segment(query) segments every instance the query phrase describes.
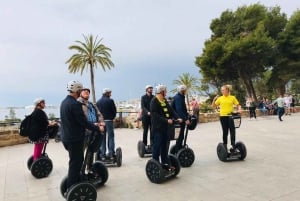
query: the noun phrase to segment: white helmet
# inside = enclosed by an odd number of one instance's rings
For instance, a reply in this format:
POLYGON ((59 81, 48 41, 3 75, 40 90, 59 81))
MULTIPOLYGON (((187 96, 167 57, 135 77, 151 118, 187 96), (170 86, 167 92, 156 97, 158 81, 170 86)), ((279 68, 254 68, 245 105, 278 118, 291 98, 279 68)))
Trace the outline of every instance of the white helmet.
POLYGON ((40 97, 38 98, 37 98, 33 101, 34 105, 35 106, 36 106, 42 102, 46 102, 44 101, 46 100, 40 97))
POLYGON ((67 85, 67 89, 69 92, 73 92, 74 93, 80 91, 78 90, 82 90, 83 86, 79 81, 72 80, 74 81, 70 81, 67 85))
POLYGON ((153 86, 151 85, 146 85, 145 88, 146 91, 148 88, 153 88, 153 86))
POLYGON ((179 85, 177 88, 178 92, 186 91, 187 89, 186 85, 179 85))
POLYGON ((102 93, 105 94, 111 92, 111 89, 107 88, 103 88, 102 93))
POLYGON ((156 94, 158 94, 162 92, 162 91, 166 91, 166 86, 161 84, 160 84, 156 86, 156 94))

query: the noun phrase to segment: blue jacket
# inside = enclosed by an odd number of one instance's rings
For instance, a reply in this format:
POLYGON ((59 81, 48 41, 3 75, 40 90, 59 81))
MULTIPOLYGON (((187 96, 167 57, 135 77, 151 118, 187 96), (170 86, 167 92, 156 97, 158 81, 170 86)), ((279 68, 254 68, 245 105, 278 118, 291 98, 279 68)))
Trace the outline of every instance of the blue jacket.
POLYGON ((78 102, 75 98, 69 95, 62 101, 60 108, 61 128, 61 133, 62 141, 65 142, 77 142, 84 141, 85 132, 85 128, 93 131, 99 131, 99 128, 93 124, 88 122, 86 117, 82 109, 82 103, 78 102))
POLYGON ((185 122, 188 118, 188 114, 187 109, 185 102, 185 96, 183 94, 179 93, 178 93, 174 96, 172 104, 172 108, 175 110, 179 117, 183 119, 185 122))
POLYGON ((96 105, 103 116, 104 120, 113 120, 116 116, 116 112, 117 112, 115 104, 113 99, 104 95, 97 101, 96 105))

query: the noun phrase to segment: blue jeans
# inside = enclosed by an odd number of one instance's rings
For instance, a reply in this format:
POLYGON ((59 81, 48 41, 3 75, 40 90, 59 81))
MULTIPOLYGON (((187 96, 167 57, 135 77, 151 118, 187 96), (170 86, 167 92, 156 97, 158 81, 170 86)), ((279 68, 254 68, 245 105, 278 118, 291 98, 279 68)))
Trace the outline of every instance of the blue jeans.
POLYGON ((106 141, 108 135, 108 149, 109 153, 108 154, 109 156, 113 156, 115 153, 115 149, 114 132, 114 127, 113 120, 105 120, 105 124, 106 130, 105 134, 103 136, 102 142, 100 150, 101 154, 99 155, 104 156, 106 155, 106 141))

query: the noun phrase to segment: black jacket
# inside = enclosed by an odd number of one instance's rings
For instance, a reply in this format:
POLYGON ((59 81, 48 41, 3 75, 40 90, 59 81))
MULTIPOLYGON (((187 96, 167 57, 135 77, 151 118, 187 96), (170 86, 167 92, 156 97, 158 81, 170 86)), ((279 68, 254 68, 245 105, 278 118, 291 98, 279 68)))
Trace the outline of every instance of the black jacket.
POLYGON ((142 96, 141 99, 141 103, 142 115, 143 117, 148 116, 148 112, 150 112, 150 103, 154 96, 154 95, 147 96, 149 95, 146 94, 142 96))
POLYGON ((170 117, 168 118, 165 117, 165 113, 158 99, 156 97, 151 100, 150 107, 151 117, 152 131, 158 130, 162 130, 167 131, 168 127, 168 119, 177 119, 179 118, 175 111, 173 109, 169 104, 165 98, 165 101, 170 117))
POLYGON ((116 112, 117 112, 115 104, 113 99, 104 95, 97 101, 96 105, 103 116, 104 120, 113 120, 116 116, 116 112))
POLYGON ((65 142, 79 142, 84 140, 85 133, 85 129, 88 129, 92 131, 99 131, 99 128, 93 124, 88 122, 86 117, 82 109, 82 103, 78 102, 75 98, 69 95, 62 101, 60 108, 61 128, 61 133, 62 141, 65 142))
POLYGON ((30 130, 29 139, 34 142, 39 140, 40 139, 45 137, 47 133, 48 124, 49 124, 47 115, 46 114, 42 109, 38 109, 36 108, 32 113, 31 125, 30 130))

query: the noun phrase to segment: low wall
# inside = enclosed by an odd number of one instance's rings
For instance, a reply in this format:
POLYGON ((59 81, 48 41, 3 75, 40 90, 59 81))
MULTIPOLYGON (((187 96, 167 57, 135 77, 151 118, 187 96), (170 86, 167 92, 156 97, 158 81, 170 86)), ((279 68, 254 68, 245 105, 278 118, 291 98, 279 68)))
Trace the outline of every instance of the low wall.
POLYGON ((11 131, 8 127, 7 129, 3 130, 0 131, 0 147, 15 145, 19 144, 28 143, 28 138, 20 136, 19 134, 19 130, 17 129, 12 128, 11 131))
MULTIPOLYGON (((0 132, 0 147, 15 145, 19 144, 28 143, 28 139, 27 137, 23 137, 19 135, 19 130, 15 127, 1 127, 0 132)), ((127 116, 122 118, 122 120, 120 123, 120 118, 117 118, 115 122, 115 127, 118 128, 135 128, 136 123, 135 122, 136 118, 136 114, 130 114, 127 116)), ((199 116, 199 122, 202 123, 206 123, 210 122, 219 121, 219 113, 215 112, 216 113, 200 113, 199 116)), ((242 112, 242 117, 245 118, 249 117, 249 111, 245 110, 243 111, 242 112)), ((258 116, 262 116, 267 115, 262 112, 263 111, 257 110, 256 111, 256 115, 258 116)), ((296 111, 298 112, 300 111, 300 107, 298 106, 296 111)), ((141 122, 140 124, 140 128, 142 126, 141 122)))

